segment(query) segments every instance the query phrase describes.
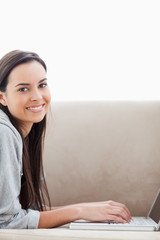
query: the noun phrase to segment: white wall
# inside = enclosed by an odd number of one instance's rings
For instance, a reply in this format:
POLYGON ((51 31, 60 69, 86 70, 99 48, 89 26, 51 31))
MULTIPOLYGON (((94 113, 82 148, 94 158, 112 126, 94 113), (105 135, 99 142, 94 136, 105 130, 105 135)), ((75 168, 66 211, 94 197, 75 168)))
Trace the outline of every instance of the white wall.
POLYGON ((28 50, 37 52, 46 62, 48 67, 48 77, 53 100, 104 100, 108 99, 115 100, 119 99, 124 100, 154 100, 160 99, 160 13, 160 0, 150 0, 65 0, 0 0, 0 57, 10 50, 17 49, 28 50))

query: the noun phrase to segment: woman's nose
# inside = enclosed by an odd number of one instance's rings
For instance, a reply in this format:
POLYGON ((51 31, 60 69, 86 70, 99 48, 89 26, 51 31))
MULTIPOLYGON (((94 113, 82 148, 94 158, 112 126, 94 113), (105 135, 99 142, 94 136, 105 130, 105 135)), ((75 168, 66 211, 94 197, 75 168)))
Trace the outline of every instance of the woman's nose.
POLYGON ((42 99, 42 96, 39 90, 37 89, 33 91, 32 92, 30 101, 31 100, 32 101, 36 101, 42 99))

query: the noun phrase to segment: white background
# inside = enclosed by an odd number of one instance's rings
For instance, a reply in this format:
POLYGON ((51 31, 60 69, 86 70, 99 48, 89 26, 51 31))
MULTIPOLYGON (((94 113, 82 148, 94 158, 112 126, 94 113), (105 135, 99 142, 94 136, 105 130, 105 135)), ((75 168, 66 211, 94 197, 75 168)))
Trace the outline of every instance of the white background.
POLYGON ((64 0, 0 0, 0 58, 9 51, 18 49, 37 52, 45 61, 48 67, 48 79, 52 95, 52 100, 81 100, 160 100, 160 94, 160 0, 150 0, 64 0))

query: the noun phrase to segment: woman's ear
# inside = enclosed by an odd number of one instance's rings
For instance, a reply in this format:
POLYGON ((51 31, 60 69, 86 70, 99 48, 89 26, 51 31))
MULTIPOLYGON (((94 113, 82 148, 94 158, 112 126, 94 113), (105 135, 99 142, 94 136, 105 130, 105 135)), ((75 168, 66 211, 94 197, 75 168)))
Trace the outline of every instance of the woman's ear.
POLYGON ((6 100, 5 99, 4 92, 1 92, 0 90, 0 102, 3 106, 7 106, 6 100))

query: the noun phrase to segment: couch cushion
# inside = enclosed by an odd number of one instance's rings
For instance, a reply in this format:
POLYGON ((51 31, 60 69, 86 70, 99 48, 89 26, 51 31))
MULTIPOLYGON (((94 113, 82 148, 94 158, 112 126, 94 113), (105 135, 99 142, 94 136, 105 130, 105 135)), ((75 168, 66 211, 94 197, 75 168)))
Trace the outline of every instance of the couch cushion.
POLYGON ((51 112, 49 114, 48 125, 45 143, 45 147, 44 160, 48 186, 53 205, 61 205, 85 201, 96 201, 113 200, 125 203, 130 209, 133 215, 147 214, 150 206, 160 185, 160 102, 111 102, 55 102, 51 104, 51 112))

